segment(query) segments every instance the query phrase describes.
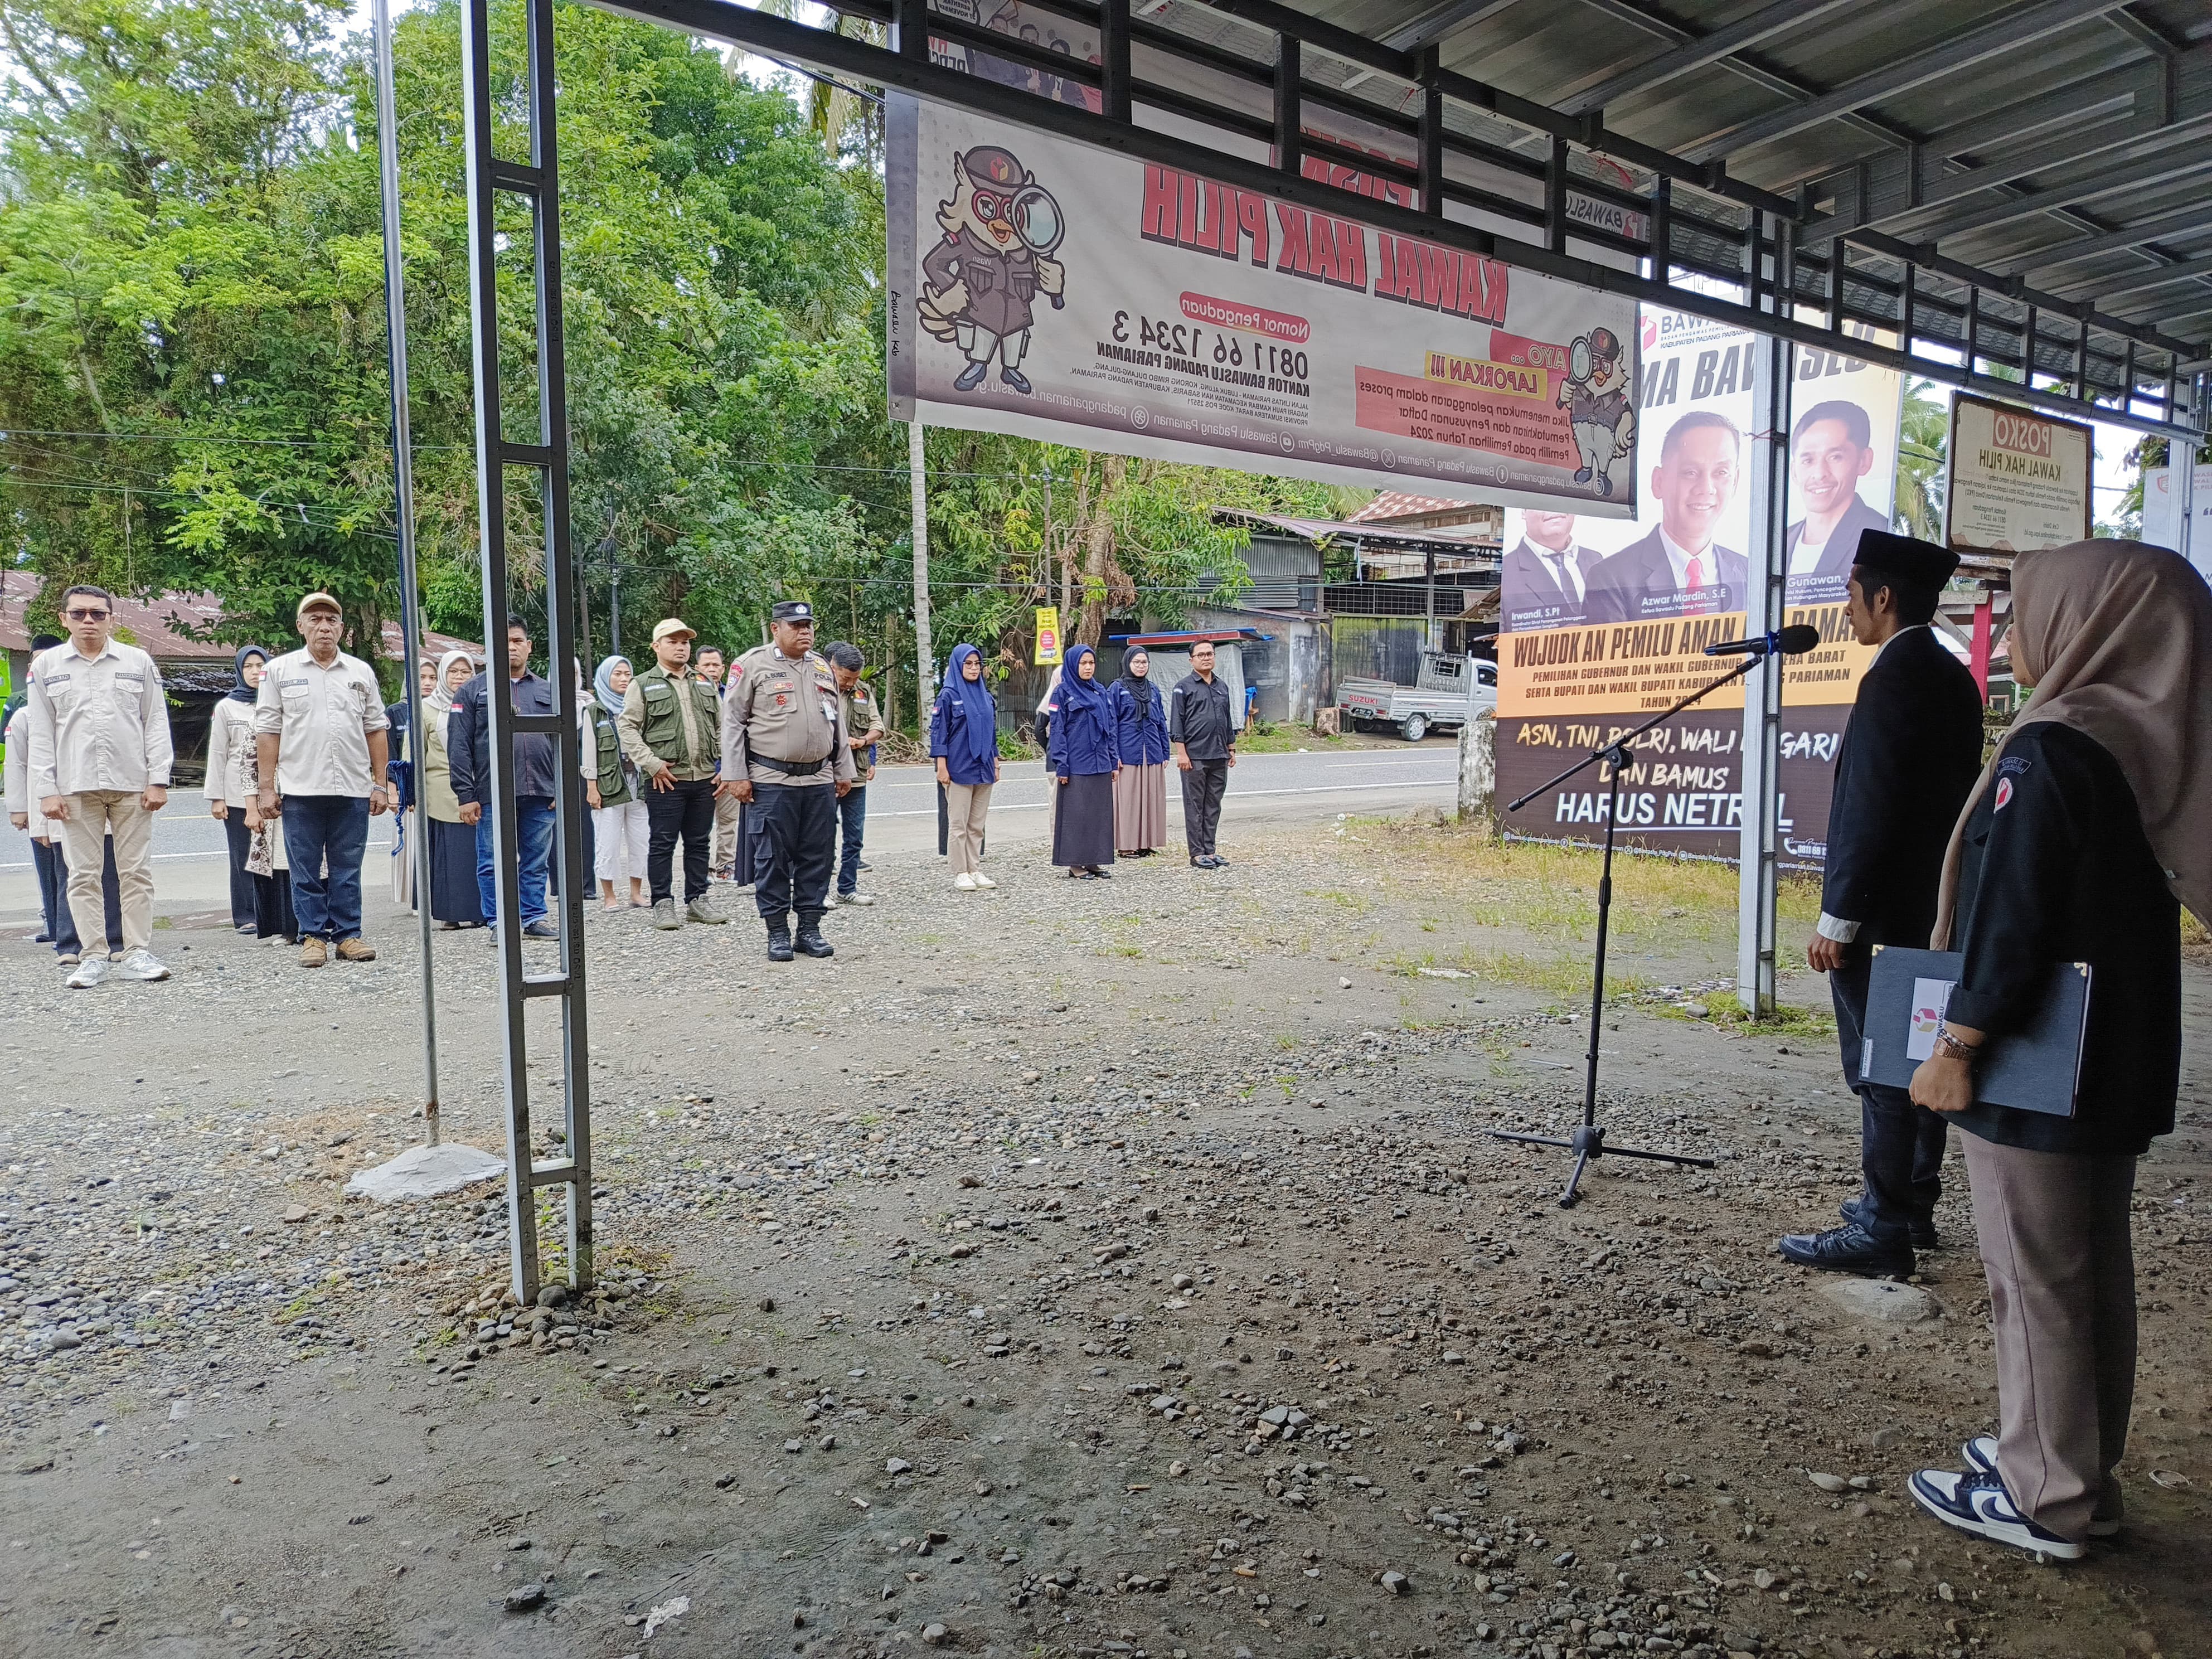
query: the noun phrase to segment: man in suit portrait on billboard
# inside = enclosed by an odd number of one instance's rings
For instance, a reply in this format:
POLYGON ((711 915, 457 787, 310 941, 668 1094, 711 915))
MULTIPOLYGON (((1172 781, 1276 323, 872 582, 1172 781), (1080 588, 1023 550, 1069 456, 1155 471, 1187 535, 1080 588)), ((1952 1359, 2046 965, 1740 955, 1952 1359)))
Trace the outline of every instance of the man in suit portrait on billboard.
POLYGON ((1793 498, 1806 515, 1787 527, 1785 546, 1788 601, 1796 605, 1842 602, 1863 532, 1887 532, 1889 520, 1857 495, 1858 482, 1869 475, 1875 462, 1869 415, 1860 405, 1844 399, 1819 403, 1798 418, 1792 433, 1793 498))
POLYGON ((1586 620, 1592 623, 1632 622, 1644 618, 1711 614, 1743 609, 1747 585, 1747 561, 1742 554, 1717 546, 1713 533, 1734 498, 1741 477, 1741 434, 1728 417, 1710 410, 1686 414, 1668 430, 1650 478, 1650 491, 1662 507, 1662 524, 1598 566, 1588 582, 1586 620))
POLYGON ((1522 514, 1523 536, 1504 556, 1500 575, 1508 632, 1572 625, 1584 621, 1587 584, 1604 556, 1576 541, 1574 514, 1530 510, 1522 514))

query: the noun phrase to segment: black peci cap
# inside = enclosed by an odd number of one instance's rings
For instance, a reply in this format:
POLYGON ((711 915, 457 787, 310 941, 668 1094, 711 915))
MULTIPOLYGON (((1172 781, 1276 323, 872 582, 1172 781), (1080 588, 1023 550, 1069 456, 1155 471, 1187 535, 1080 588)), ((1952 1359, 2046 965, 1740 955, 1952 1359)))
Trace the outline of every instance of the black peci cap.
POLYGON ((1889 532, 1869 530, 1862 532, 1854 559, 1855 565, 1906 584, 1930 589, 1941 589, 1960 565, 1959 556, 1931 543, 1889 532))

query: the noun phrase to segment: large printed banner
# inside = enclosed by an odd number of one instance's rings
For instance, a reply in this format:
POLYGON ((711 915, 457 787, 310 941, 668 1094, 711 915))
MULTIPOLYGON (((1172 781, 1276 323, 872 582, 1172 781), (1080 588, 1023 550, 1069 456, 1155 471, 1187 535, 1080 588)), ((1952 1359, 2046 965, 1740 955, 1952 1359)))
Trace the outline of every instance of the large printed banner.
MULTIPOLYGON (((1640 507, 1634 524, 1590 524, 1584 516, 1537 509, 1507 514, 1502 577, 1498 768, 1501 796, 1514 799, 1561 769, 1577 752, 1611 738, 1725 673, 1735 659, 1705 657, 1706 645, 1742 636, 1750 565, 1747 467, 1756 337, 1680 313, 1647 310, 1642 317, 1640 507)), ((1844 590, 1860 534, 1888 526, 1894 491, 1902 379, 1894 372, 1835 353, 1799 349, 1792 376, 1785 623, 1817 628, 1820 647, 1787 661, 1780 786, 1784 855, 1801 864, 1822 857, 1834 750, 1872 650, 1856 646, 1844 619, 1844 590)), ((1732 857, 1740 824, 1741 684, 1733 684, 1639 742, 1637 763, 1624 778, 1620 830, 1630 842, 1732 857)), ((1586 839, 1603 828, 1605 781, 1594 770, 1505 819, 1515 833, 1586 839)))
POLYGON ((1626 518, 1636 512, 1637 345, 1634 303, 1360 222, 1352 193, 1341 216, 896 95, 889 102, 889 365, 894 417, 1029 436, 1091 448, 1367 485, 1402 481, 1455 498, 1571 508, 1586 518, 1626 518))

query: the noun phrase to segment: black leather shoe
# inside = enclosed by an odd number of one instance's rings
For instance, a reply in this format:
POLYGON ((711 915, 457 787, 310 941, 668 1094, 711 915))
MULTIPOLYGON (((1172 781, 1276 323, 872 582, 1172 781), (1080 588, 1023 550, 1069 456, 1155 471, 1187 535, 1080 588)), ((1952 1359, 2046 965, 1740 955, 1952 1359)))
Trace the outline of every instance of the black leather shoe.
POLYGON ((1885 1243, 1854 1223, 1819 1233, 1785 1236, 1778 1242, 1778 1249, 1786 1260, 1808 1267, 1875 1277, 1905 1277, 1912 1273, 1916 1267, 1913 1251, 1908 1244, 1885 1243))
MULTIPOLYGON (((1933 1250, 1940 1248, 1940 1237, 1932 1221, 1915 1220, 1909 1224, 1910 1244, 1916 1250, 1933 1250)), ((1847 1223, 1858 1224, 1863 1212, 1863 1199, 1850 1199, 1839 1205, 1839 1212, 1847 1223)))
POLYGON ((782 963, 793 960, 794 953, 792 938, 787 931, 777 930, 770 932, 768 938, 767 954, 769 961, 782 963))
POLYGON ((796 943, 798 951, 815 958, 827 958, 835 955, 834 946, 823 937, 818 924, 802 923, 797 933, 796 943))

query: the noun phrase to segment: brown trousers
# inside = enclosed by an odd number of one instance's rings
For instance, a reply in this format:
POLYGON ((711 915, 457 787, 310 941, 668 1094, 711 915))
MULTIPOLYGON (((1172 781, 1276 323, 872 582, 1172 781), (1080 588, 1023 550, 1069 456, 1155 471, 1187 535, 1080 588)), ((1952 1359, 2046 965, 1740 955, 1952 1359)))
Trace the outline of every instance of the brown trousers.
POLYGON ((2129 1213, 2136 1159, 2043 1152, 2001 1146, 1969 1133, 1963 1136, 1977 1231, 1991 1299, 2000 1393, 1999 1468, 2008 1490, 2023 1514, 2067 1540, 2081 1540, 2103 1495, 2107 1515, 2118 1519, 2117 1486, 2105 1492, 2126 1444, 2136 1364, 2136 1303, 2129 1213))

